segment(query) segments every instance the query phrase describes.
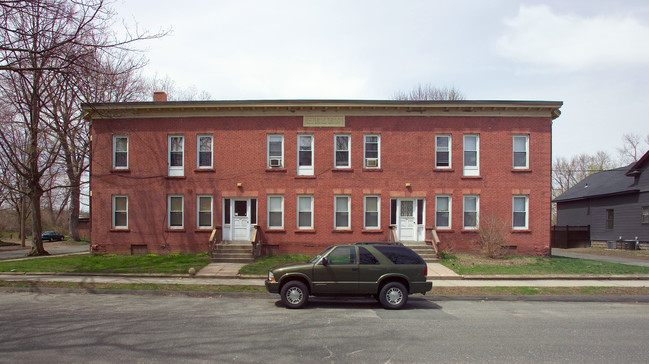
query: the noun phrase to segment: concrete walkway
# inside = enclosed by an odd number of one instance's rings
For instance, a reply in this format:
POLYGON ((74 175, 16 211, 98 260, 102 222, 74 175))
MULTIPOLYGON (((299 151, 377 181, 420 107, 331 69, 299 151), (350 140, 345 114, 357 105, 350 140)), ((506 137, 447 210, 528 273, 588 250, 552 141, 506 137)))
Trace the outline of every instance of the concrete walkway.
POLYGON ((591 254, 573 252, 568 249, 564 249, 552 248, 551 253, 552 256, 566 257, 569 258, 582 259, 621 264, 638 266, 649 267, 649 260, 646 260, 629 258, 613 256, 606 256, 591 254))

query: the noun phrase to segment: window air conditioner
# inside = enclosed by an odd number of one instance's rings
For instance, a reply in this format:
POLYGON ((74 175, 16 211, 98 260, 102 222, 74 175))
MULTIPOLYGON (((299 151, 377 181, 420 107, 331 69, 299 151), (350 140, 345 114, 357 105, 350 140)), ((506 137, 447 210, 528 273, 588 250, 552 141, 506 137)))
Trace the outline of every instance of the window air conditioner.
POLYGON ((271 158, 270 161, 270 167, 275 168, 281 167, 281 159, 275 158, 271 158))
POLYGON ((378 159, 376 158, 368 158, 365 163, 368 168, 374 167, 378 167, 378 159))

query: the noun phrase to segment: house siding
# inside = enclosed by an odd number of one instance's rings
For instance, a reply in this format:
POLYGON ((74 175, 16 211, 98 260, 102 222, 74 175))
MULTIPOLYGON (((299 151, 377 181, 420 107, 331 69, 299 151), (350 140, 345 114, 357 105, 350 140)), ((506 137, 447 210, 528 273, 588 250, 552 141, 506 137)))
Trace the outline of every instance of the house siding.
POLYGON ((213 195, 213 225, 222 225, 223 198, 257 198, 258 223, 268 244, 275 245, 280 253, 314 253, 329 245, 356 241, 389 240, 390 198, 425 198, 425 226, 433 226, 435 219, 435 195, 452 195, 451 229, 438 230, 442 250, 477 251, 478 232, 463 230, 463 195, 480 194, 480 216, 497 213, 511 226, 513 195, 529 195, 528 229, 508 232, 507 245, 514 246, 520 254, 547 255, 549 251, 551 160, 551 117, 393 116, 346 115, 344 127, 304 127, 302 116, 247 116, 96 119, 92 121, 91 210, 93 251, 129 254, 133 245, 146 245, 149 252, 206 252, 211 230, 197 229, 196 195, 213 195), (480 177, 464 178, 462 168, 462 137, 466 133, 480 134, 480 177), (304 133, 314 135, 314 176, 297 176, 297 136, 304 133), (167 177, 168 135, 184 135, 184 177, 167 177), (196 170, 196 137, 200 134, 212 134, 214 138, 213 170, 196 170), (284 168, 279 170, 266 169, 267 134, 284 134, 284 168), (372 170, 363 168, 363 139, 365 134, 381 134, 380 169, 372 170), (512 138, 513 134, 529 134, 529 169, 521 171, 512 169, 512 138), (334 134, 351 134, 351 170, 334 169, 334 134), (112 170, 112 135, 129 135, 129 170, 112 170), (452 135, 452 168, 448 170, 435 169, 435 134, 452 135), (277 231, 267 229, 267 195, 284 195, 284 228, 277 231), (296 227, 297 195, 313 194, 313 230, 301 231, 296 227), (350 229, 340 232, 333 229, 335 195, 351 196, 350 229), (363 230, 364 195, 380 195, 380 230, 363 230), (184 195, 184 228, 167 229, 167 195, 184 195), (128 230, 112 229, 112 195, 128 195, 128 230))

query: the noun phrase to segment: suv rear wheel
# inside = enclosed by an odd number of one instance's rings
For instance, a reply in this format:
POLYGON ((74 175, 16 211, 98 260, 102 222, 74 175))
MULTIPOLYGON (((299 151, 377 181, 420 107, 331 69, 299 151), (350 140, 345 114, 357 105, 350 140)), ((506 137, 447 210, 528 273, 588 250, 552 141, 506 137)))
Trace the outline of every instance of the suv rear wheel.
POLYGON ((283 286, 280 293, 281 299, 284 304, 287 308, 294 309, 301 308, 307 304, 309 295, 308 289, 305 284, 299 281, 290 281, 283 286))
POLYGON ((404 285, 398 282, 389 282, 381 288, 379 296, 379 300, 382 305, 385 309, 399 309, 403 307, 406 303, 408 299, 408 293, 404 285))

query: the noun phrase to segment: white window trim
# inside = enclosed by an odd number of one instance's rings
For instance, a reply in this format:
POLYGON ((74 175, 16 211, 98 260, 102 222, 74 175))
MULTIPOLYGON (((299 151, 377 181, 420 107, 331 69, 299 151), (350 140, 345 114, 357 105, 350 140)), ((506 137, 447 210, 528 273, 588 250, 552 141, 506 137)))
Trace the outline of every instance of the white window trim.
POLYGON ((365 230, 379 230, 381 227, 381 212, 380 195, 365 195, 364 198, 364 202, 363 217, 364 225, 363 225, 365 230), (377 226, 368 226, 367 223, 366 219, 367 209, 367 199, 370 198, 376 198, 377 200, 377 226))
MULTIPOLYGON (((284 168, 285 164, 284 163, 284 155, 285 157, 284 148, 284 135, 282 134, 268 134, 267 137, 267 145, 266 149, 267 157, 267 168, 284 168), (272 167, 271 165, 270 146, 271 138, 273 138, 274 137, 280 137, 281 139, 281 157, 279 157, 280 161, 280 166, 278 167, 272 167)), ((272 159, 276 158, 278 157, 272 157, 274 158, 272 159)))
POLYGON ((529 228, 529 195, 514 195, 512 198, 512 229, 515 230, 528 230, 529 228), (525 200, 525 225, 523 226, 514 226, 514 214, 516 211, 514 210, 514 206, 515 206, 514 202, 516 198, 524 198, 525 200))
POLYGON ((363 144, 363 159, 364 163, 363 168, 372 169, 380 169, 381 167, 381 135, 379 134, 366 134, 364 135, 363 144), (370 158, 366 157, 367 149, 366 151, 367 139, 369 137, 377 137, 377 151, 378 155, 376 159, 377 159, 377 166, 375 167, 369 167, 367 166, 367 162, 370 158))
POLYGON ((451 169, 452 167, 452 135, 450 134, 439 134, 435 135, 435 168, 440 169, 451 169), (437 139, 440 137, 448 138, 448 157, 449 155, 448 161, 449 165, 447 166, 440 166, 438 165, 437 154, 439 151, 437 145, 437 139))
POLYGON ((479 176, 480 174, 480 134, 464 134, 463 137, 463 175, 468 176, 479 176), (466 137, 475 135, 476 139, 476 166, 466 166, 466 162, 464 152, 467 151, 466 146, 466 137))
POLYGON ((184 196, 182 195, 168 195, 167 208, 167 212, 168 228, 171 229, 184 229, 184 196), (181 226, 171 226, 171 212, 172 214, 171 205, 172 207, 171 200, 172 198, 180 198, 181 200, 181 226))
POLYGON ((516 134, 518 135, 513 135, 512 142, 512 165, 514 169, 529 169, 529 135, 527 134, 516 134), (515 142, 513 141, 517 138, 521 138, 522 137, 526 138, 525 139, 525 165, 523 166, 515 166, 514 164, 515 160, 514 155, 515 150, 514 149, 515 142))
POLYGON ((196 201, 197 211, 196 216, 196 220, 197 228, 200 229, 211 229, 213 226, 213 196, 211 195, 197 195, 196 201), (200 205, 200 200, 203 198, 209 198, 210 200, 210 225, 208 226, 201 226, 200 223, 200 212, 201 214, 200 205))
POLYGON ((168 173, 169 176, 184 176, 184 174, 185 144, 184 135, 173 134, 175 135, 168 135, 168 164, 169 168, 168 173), (171 166, 172 138, 178 138, 178 137, 182 139, 182 162, 181 166, 171 166))
POLYGON ((112 165, 113 169, 128 169, 129 167, 129 148, 130 146, 129 139, 128 135, 114 135, 113 138, 113 163, 112 165), (126 166, 116 166, 116 151, 117 153, 116 147, 117 145, 116 140, 119 138, 125 138, 126 140, 126 166))
POLYGON ((298 229, 308 230, 312 230, 314 227, 314 199, 313 195, 298 195, 296 200, 297 204, 296 225, 298 229), (310 209, 309 211, 311 215, 310 224, 309 226, 300 226, 299 221, 299 215, 302 210, 300 210, 300 198, 305 198, 305 197, 310 199, 310 209))
POLYGON ((314 175, 314 134, 297 134, 297 156, 296 161, 297 171, 297 175, 314 175), (310 137, 311 143, 311 165, 307 166, 299 166, 300 158, 300 149, 301 139, 305 137, 310 137))
POLYGON ((209 134, 199 134, 198 136, 197 134, 196 145, 196 165, 197 169, 212 169, 213 167, 214 153, 214 140, 213 135, 209 134), (210 159, 210 164, 207 166, 201 166, 200 163, 200 152, 201 154, 200 148, 201 144, 200 142, 201 138, 207 138, 205 137, 210 138, 211 142, 210 159))
POLYGON ((284 213, 284 196, 282 195, 268 195, 267 198, 267 217, 266 215, 267 221, 267 229, 270 230, 280 230, 284 229, 285 214, 284 213), (270 223, 270 216, 271 212, 278 212, 276 211, 271 211, 271 198, 280 198, 280 205, 281 221, 281 225, 279 226, 271 226, 270 223))
POLYGON ((351 196, 349 195, 334 195, 334 229, 337 230, 350 230, 351 228, 351 196), (336 215, 338 211, 337 208, 338 207, 337 203, 337 199, 343 197, 347 199, 347 209, 348 217, 347 226, 337 226, 336 223, 336 215))
POLYGON ((341 169, 347 169, 351 168, 351 135, 349 134, 335 134, 334 137, 334 168, 341 169), (347 153, 347 160, 348 164, 345 166, 337 166, 337 161, 336 159, 338 150, 337 147, 337 138, 339 137, 343 137, 347 138, 348 141, 347 146, 348 146, 347 153))
POLYGON ((450 195, 436 195, 435 198, 435 227, 441 229, 450 229, 452 225, 452 196, 450 195), (437 219, 437 214, 439 211, 438 209, 439 205, 438 200, 441 198, 448 198, 448 225, 444 226, 439 225, 437 219))
POLYGON ((128 195, 113 195, 112 202, 112 228, 115 229, 128 229, 129 215, 129 206, 128 195), (116 205, 116 199, 118 198, 125 198, 126 200, 126 210, 124 211, 126 214, 126 225, 124 226, 117 226, 115 221, 116 205))
POLYGON ((479 195, 464 195, 463 198, 463 229, 466 230, 475 230, 479 229, 480 220, 480 216, 479 212, 480 208, 480 199, 479 195), (475 209, 476 217, 476 226, 467 226, 464 217, 466 212, 466 198, 469 197, 474 197, 476 200, 476 211, 475 209))

